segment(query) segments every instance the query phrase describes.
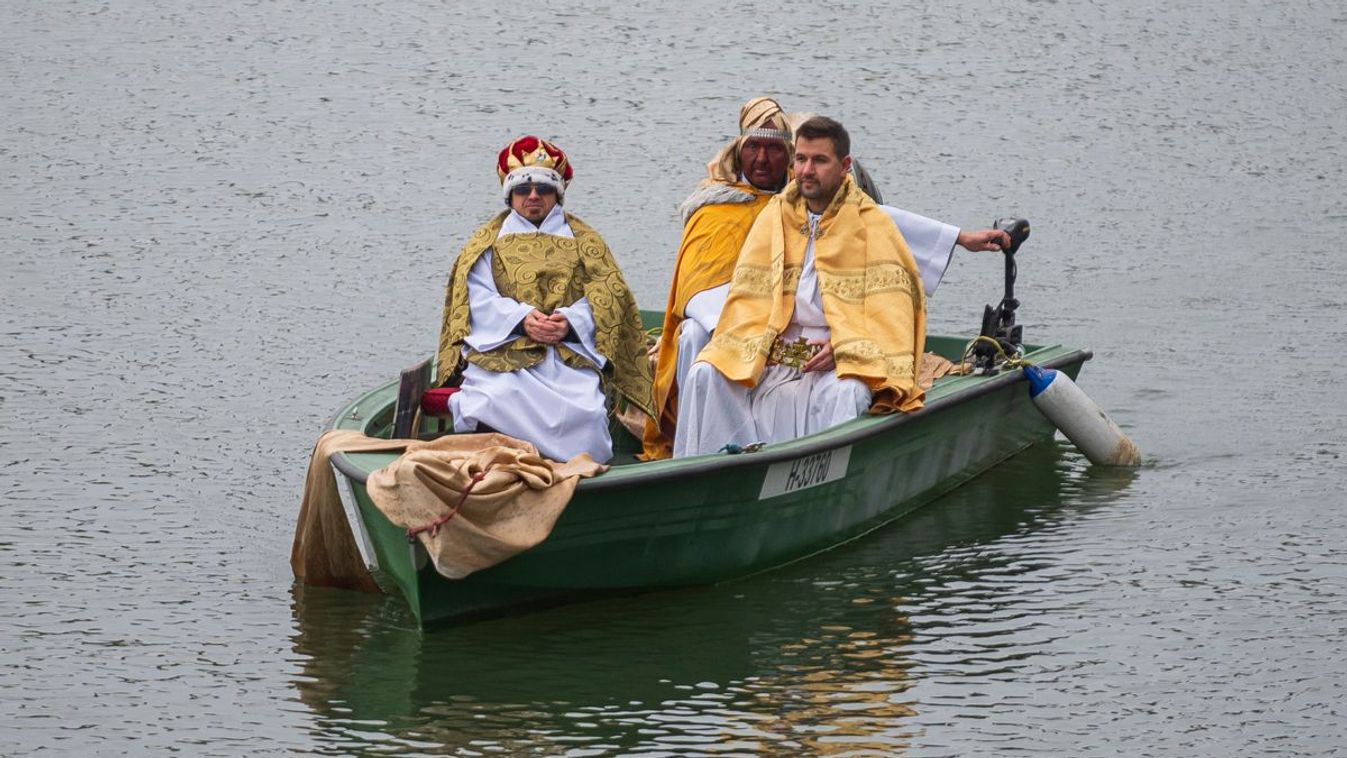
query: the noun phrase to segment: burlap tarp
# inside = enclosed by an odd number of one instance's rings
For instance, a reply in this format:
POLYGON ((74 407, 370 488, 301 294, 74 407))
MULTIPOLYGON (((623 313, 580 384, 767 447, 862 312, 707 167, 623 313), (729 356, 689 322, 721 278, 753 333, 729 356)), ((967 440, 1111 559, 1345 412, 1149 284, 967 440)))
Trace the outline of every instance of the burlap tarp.
POLYGON ((936 380, 947 375, 962 375, 967 373, 965 366, 953 362, 933 352, 926 352, 920 363, 920 369, 917 382, 920 389, 927 390, 931 388, 936 380))
POLYGON ((362 560, 341 503, 329 458, 336 452, 405 452, 390 465, 371 474, 366 485, 371 500, 390 521, 405 529, 420 529, 441 520, 462 500, 458 512, 436 529, 417 533, 439 573, 454 580, 500 562, 543 541, 570 500, 579 478, 592 476, 608 468, 583 454, 563 464, 540 457, 533 444, 500 434, 450 435, 429 441, 376 439, 350 430, 330 430, 318 440, 311 459, 291 554, 292 571, 307 584, 379 591, 362 560), (467 498, 461 495, 471 485, 467 498))

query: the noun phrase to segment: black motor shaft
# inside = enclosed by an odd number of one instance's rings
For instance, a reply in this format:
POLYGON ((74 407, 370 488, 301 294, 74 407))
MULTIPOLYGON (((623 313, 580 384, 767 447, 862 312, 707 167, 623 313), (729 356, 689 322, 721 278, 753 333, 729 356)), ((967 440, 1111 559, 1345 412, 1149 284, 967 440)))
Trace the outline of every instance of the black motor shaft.
POLYGON ((1003 300, 994 309, 990 304, 984 307, 980 336, 994 340, 995 345, 985 340, 979 340, 973 350, 974 373, 985 374, 995 372, 997 357, 1003 352, 1007 355, 1016 356, 1022 349, 1022 327, 1015 324, 1015 312, 1020 302, 1014 297, 1014 287, 1017 271, 1014 255, 1030 233, 1030 225, 1026 219, 1007 217, 994 221, 993 228, 1006 232, 1010 238, 1010 244, 1002 249, 1005 266, 1005 288, 1003 300))

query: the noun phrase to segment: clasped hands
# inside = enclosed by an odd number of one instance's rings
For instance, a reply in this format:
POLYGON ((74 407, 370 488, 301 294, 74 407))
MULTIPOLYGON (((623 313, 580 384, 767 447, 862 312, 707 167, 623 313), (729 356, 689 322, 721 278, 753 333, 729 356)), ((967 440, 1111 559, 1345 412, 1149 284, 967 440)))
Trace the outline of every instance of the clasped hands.
POLYGON ((557 345, 564 339, 571 330, 571 326, 567 318, 561 312, 555 312, 549 315, 535 309, 526 315, 523 321, 523 329, 529 338, 541 344, 552 345, 557 345))

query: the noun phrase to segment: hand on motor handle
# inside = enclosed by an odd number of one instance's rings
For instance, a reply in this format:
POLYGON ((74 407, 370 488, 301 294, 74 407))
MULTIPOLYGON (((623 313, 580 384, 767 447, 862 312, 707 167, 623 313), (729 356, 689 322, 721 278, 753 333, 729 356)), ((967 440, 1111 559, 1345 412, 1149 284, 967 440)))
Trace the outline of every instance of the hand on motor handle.
POLYGON ((986 229, 977 231, 960 231, 957 238, 957 245, 973 252, 986 251, 1000 251, 1010 246, 1011 242, 1010 236, 1005 231, 997 229, 986 229))

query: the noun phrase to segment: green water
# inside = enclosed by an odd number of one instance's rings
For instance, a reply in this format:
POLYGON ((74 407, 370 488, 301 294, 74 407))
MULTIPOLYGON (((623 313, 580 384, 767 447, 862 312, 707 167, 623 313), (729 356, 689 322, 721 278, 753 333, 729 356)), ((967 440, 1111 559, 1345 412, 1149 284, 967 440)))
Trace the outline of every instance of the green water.
POLYGON ((920 716, 929 715, 923 696, 967 698, 942 680, 969 666, 1005 678, 1044 673, 1056 636, 1041 617, 1045 604, 1064 611, 1071 605, 1056 596, 1074 582, 1051 554, 1027 555, 1022 543, 1049 541, 1060 522, 1091 518, 1090 502, 1111 503, 1131 485, 1134 473, 1092 471, 1074 454, 1050 443, 1038 447, 918 514, 834 553, 754 578, 713 587, 590 601, 545 612, 420 634, 404 605, 395 600, 313 588, 295 589, 296 651, 306 658, 296 690, 317 716, 320 733, 336 745, 469 750, 658 754, 660 750, 811 752, 837 749, 882 751, 906 744, 923 729, 920 716), (969 624, 979 616, 995 624, 969 624))

